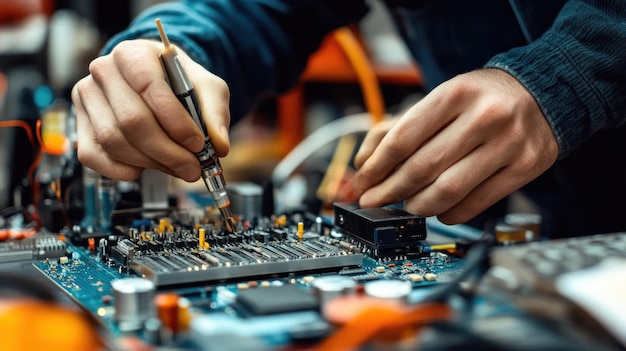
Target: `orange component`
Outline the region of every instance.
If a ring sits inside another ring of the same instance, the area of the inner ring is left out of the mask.
[[[174,333],[178,331],[178,327],[179,323],[178,318],[178,307],[179,295],[170,291],[169,293],[162,293],[157,295],[155,299],[156,306],[157,310],[157,315],[165,327],[166,327]]]
[[[88,238],[88,247],[90,251],[95,251],[95,238],[91,237],[93,238]]]
[[[13,23],[18,22],[35,15],[42,14],[50,16],[54,10],[54,0],[23,0],[19,1],[11,0],[0,0],[0,23]]]
[[[87,351],[104,350],[104,343],[96,328],[96,325],[91,323],[87,316],[75,310],[70,309],[64,306],[52,304],[34,300],[6,300],[0,300],[0,330],[2,330],[2,351],[64,350]]]
[[[156,295],[155,302],[157,310],[157,315],[164,326],[174,333],[176,333],[188,330],[191,318],[190,313],[190,304],[188,300],[179,296],[179,295],[173,292],[167,292]]]
[[[323,312],[325,318],[340,329],[319,344],[315,349],[321,351],[358,349],[367,343],[388,344],[416,337],[420,325],[436,320],[445,320],[451,318],[452,310],[444,304],[435,303],[409,306],[397,301],[376,298],[362,295],[341,296],[329,301],[324,307]]]

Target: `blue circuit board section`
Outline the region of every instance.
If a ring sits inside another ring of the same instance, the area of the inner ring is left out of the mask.
[[[249,333],[269,333],[267,326],[271,320],[274,324],[271,332],[274,343],[278,342],[275,337],[281,334],[280,326],[291,326],[299,320],[307,323],[320,318],[307,312],[288,316],[265,316],[259,319],[240,316],[230,307],[240,291],[268,287],[291,285],[307,290],[315,279],[331,274],[339,274],[350,278],[361,284],[374,280],[387,279],[404,279],[412,282],[414,290],[421,290],[453,280],[462,271],[463,261],[444,253],[434,252],[422,257],[411,259],[378,261],[366,256],[361,256],[360,260],[361,264],[342,267],[323,272],[292,273],[276,276],[219,283],[204,283],[200,281],[190,286],[166,287],[159,288],[157,293],[174,292],[190,301],[194,314],[199,320],[210,315],[213,321],[222,319],[222,326],[226,323],[237,323]],[[136,272],[124,270],[122,266],[111,261],[103,262],[94,252],[85,248],[69,245],[68,256],[57,260],[46,260],[35,262],[34,266],[57,285],[74,300],[101,321],[103,325],[115,335],[123,335],[114,318],[115,312],[111,282],[119,279],[137,276]]]
[[[187,322],[176,322],[185,332],[175,331],[176,338],[164,344],[191,350],[206,351],[229,349],[262,350],[284,347],[299,338],[309,339],[331,334],[333,328],[323,315],[324,298],[320,297],[322,283],[335,279],[352,286],[350,295],[372,294],[367,288],[386,280],[391,284],[399,282],[408,288],[407,299],[427,293],[434,287],[455,280],[464,270],[464,260],[440,248],[445,241],[432,242],[415,240],[408,230],[425,237],[425,230],[423,218],[407,214],[384,214],[384,223],[372,214],[353,219],[364,223],[364,227],[340,228],[319,218],[300,213],[262,218],[253,223],[241,222],[236,233],[227,233],[214,217],[187,212],[172,212],[168,216],[137,220],[128,225],[117,225],[115,234],[85,231],[76,226],[63,233],[67,240],[67,250],[64,256],[36,261],[34,267],[98,320],[112,336],[126,336],[130,333],[152,343],[163,343],[163,326],[152,330],[151,320],[168,325],[156,301],[167,294],[183,302]],[[138,291],[126,293],[119,287],[131,281],[148,283],[153,291],[145,295]],[[394,242],[379,240],[382,233],[399,232]],[[208,344],[205,339],[222,341]]]

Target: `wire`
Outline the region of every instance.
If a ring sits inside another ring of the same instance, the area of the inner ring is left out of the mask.
[[[518,4],[516,0],[510,0],[508,1],[513,12],[519,25],[523,35],[525,39],[528,44],[532,43],[533,40],[525,20],[524,19]]]
[[[35,172],[39,165],[43,157],[43,150],[41,146],[39,151],[28,171],[28,177],[30,184],[32,188],[33,201],[33,205],[34,209],[32,214],[34,219],[38,226],[41,226],[41,219],[37,210],[38,206],[39,196],[39,185],[35,178]],[[41,120],[37,120],[36,125],[36,134],[39,145],[43,145],[43,142],[41,134]]]
[[[335,151],[334,155],[320,184],[317,190],[317,197],[325,202],[330,203],[335,199],[341,185],[341,181],[344,177],[354,149],[357,143],[356,137],[353,135],[346,135],[341,137]]]
[[[6,121],[0,121],[0,128],[14,127],[18,127],[23,129],[26,133],[34,153],[35,153],[35,149],[36,147],[31,127],[30,126],[27,122],[20,120],[8,120]]]
[[[385,343],[401,341],[403,337],[415,334],[418,327],[440,320],[447,320],[451,318],[452,312],[450,307],[441,303],[431,303],[412,307],[407,309],[405,308],[381,305],[370,307],[360,313],[328,338],[324,339],[315,349],[320,351],[343,350],[357,350],[368,343],[375,342],[381,342]]]
[[[355,71],[361,88],[366,108],[374,124],[381,122],[385,116],[385,105],[377,75],[369,60],[367,55],[357,37],[351,27],[341,27],[333,33],[338,43],[344,51]],[[346,173],[350,162],[353,151],[357,144],[356,139],[352,136],[346,135],[341,138],[326,172],[317,190],[317,197],[328,203],[332,202],[339,190],[341,181]]]
[[[38,120],[36,124],[38,144],[35,141],[31,127],[26,121],[18,120],[9,120],[5,121],[0,121],[0,128],[6,128],[13,127],[22,128],[26,133],[30,144],[33,150],[33,161],[27,173],[29,184],[32,188],[33,203],[35,206],[38,195],[38,191],[35,185],[34,173],[40,162],[42,157],[41,145],[43,144],[40,131],[41,125],[41,120]],[[36,209],[36,205],[34,209],[33,216],[36,222],[39,223],[39,216]],[[39,153],[37,154],[37,145],[39,146]]]
[[[338,139],[345,135],[368,132],[372,125],[372,116],[368,113],[359,113],[350,115],[331,121],[311,133],[290,151],[275,167],[272,174],[272,181],[274,185],[278,187],[283,185],[298,167],[318,150],[329,143]]]
[[[483,239],[475,243],[467,253],[465,257],[465,264],[458,276],[446,283],[437,286],[426,295],[422,296],[418,301],[411,301],[418,304],[443,301],[453,294],[459,287],[460,283],[464,281],[482,265],[487,257],[494,242],[491,233],[486,232]]]
[[[368,111],[374,122],[377,123],[383,120],[385,116],[385,106],[378,79],[375,71],[354,32],[350,27],[343,27],[338,29],[334,32],[334,36],[345,52],[355,71],[362,91],[365,104]]]

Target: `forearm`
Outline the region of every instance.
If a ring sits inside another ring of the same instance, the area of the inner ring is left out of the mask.
[[[316,50],[324,36],[334,29],[358,20],[367,10],[364,0],[333,0],[297,1],[275,0],[205,0],[169,3],[152,8],[135,19],[128,29],[111,39],[103,49],[103,53],[110,51],[114,45],[126,39],[159,37],[153,20],[160,17],[165,26],[171,41],[177,44],[196,61],[227,82],[231,91],[231,115],[235,121],[248,111],[259,95],[269,92],[284,92],[294,85],[305,67],[309,55]]]
[[[598,130],[623,124],[626,119],[626,39],[626,1],[586,1],[578,0],[568,2],[555,21],[554,25],[540,38],[527,46],[514,49],[496,56],[489,61],[485,66],[503,69],[517,78],[535,98],[552,128],[560,147],[560,157],[564,157]]]

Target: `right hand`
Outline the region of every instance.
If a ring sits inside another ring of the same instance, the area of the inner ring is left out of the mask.
[[[202,133],[167,84],[159,56],[163,45],[157,41],[138,39],[119,43],[110,54],[96,58],[89,65],[90,74],[77,82],[72,90],[72,100],[76,110],[78,142],[78,159],[85,166],[107,177],[119,180],[132,180],[138,178],[145,168],[157,169],[190,182],[198,180],[200,176],[200,165],[194,154],[202,149],[205,141]],[[229,149],[228,133],[230,120],[229,103],[229,90],[225,82],[193,61],[181,50],[177,48],[182,64],[194,86],[211,140],[219,157],[225,156]]]

